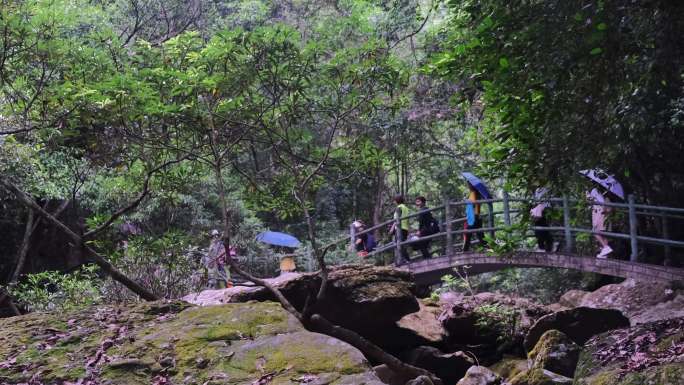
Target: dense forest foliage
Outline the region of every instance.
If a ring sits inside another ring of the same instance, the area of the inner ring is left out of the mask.
[[[299,265],[312,271],[327,244],[344,236],[353,219],[377,224],[392,216],[394,194],[425,195],[432,206],[447,197],[458,200],[467,193],[460,172],[471,170],[490,182],[495,191],[529,197],[539,185],[582,198],[587,183],[577,171],[600,167],[618,178],[642,202],[684,208],[684,4],[672,1],[555,0],[506,2],[490,0],[185,1],[131,0],[11,0],[0,2],[0,282],[12,288],[22,281],[30,288],[16,293],[25,310],[60,301],[44,282],[66,286],[75,293],[92,292],[87,301],[122,301],[137,297],[118,282],[128,283],[139,296],[175,298],[198,288],[199,256],[208,245],[210,229],[220,229],[225,244],[236,246],[244,268],[259,276],[270,276],[278,265],[272,250],[254,239],[264,229],[283,230],[307,241]],[[354,258],[339,247],[326,255],[333,263]]]

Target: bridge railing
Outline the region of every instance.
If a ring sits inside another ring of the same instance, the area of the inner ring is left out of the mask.
[[[504,193],[503,198],[478,200],[474,202],[468,201],[456,201],[445,199],[444,204],[428,209],[440,222],[440,232],[414,239],[401,239],[401,231],[394,235],[394,240],[379,246],[366,257],[371,257],[392,251],[395,261],[401,260],[402,248],[429,240],[443,241],[444,254],[450,256],[454,255],[456,238],[465,234],[488,233],[495,239],[497,232],[508,229],[515,223],[527,217],[526,213],[535,203],[548,202],[553,209],[562,209],[562,226],[528,226],[527,229],[533,231],[547,231],[560,234],[563,241],[563,250],[568,253],[574,253],[575,236],[582,233],[629,241],[630,261],[636,262],[639,255],[639,245],[650,244],[664,247],[666,262],[670,259],[672,248],[684,248],[684,241],[670,239],[668,221],[672,219],[684,220],[684,209],[680,208],[647,205],[635,203],[633,195],[628,196],[627,203],[609,202],[592,202],[564,197],[557,197],[540,199],[520,198],[512,198]],[[603,206],[626,214],[627,233],[581,227],[577,219],[591,220],[591,213],[583,213],[582,218],[571,214],[582,206],[586,208],[593,206]],[[478,204],[482,207],[486,207],[486,211],[480,214],[483,219],[482,227],[475,229],[454,229],[466,221],[466,217],[457,217],[456,214],[469,204]],[[402,220],[411,220],[421,215],[421,211],[402,217],[386,221],[359,232],[351,225],[349,237],[350,248],[354,250],[357,237],[393,225],[398,229]],[[655,218],[660,221],[660,233],[658,237],[639,233],[640,218]]]

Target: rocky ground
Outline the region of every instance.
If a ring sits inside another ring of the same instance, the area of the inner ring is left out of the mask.
[[[681,313],[681,294],[669,286],[648,285],[630,281],[604,287],[593,293],[571,291],[556,304],[547,307],[527,299],[492,293],[482,293],[472,296],[450,293],[435,301],[416,299],[411,274],[384,267],[350,265],[335,268],[330,275],[330,297],[316,309],[333,322],[355,330],[408,363],[431,370],[447,385],[638,385],[684,385],[684,318]],[[375,362],[368,362],[358,350],[336,339],[306,331],[262,288],[241,287],[197,293],[180,301],[91,308],[68,314],[36,314],[0,320],[0,384],[55,384],[70,385],[141,384],[254,385],[277,384],[432,385],[428,378],[408,379]],[[292,274],[272,281],[299,308],[309,294],[315,293],[321,281],[313,274]]]

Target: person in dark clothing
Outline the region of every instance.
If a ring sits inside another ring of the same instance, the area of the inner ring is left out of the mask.
[[[435,228],[436,221],[426,205],[426,200],[424,196],[420,196],[415,199],[415,204],[418,208],[419,212],[418,220],[419,224],[416,236],[421,237],[428,236],[436,233]],[[413,244],[413,248],[420,251],[424,259],[428,259],[431,258],[430,247],[431,239],[427,239]]]
[[[356,235],[355,245],[355,249],[358,256],[363,257],[367,256],[371,252],[375,249],[376,243],[372,234],[370,233],[365,233]],[[363,232],[366,228],[363,222],[358,220],[352,223],[356,233]]]
[[[542,251],[551,252],[553,248],[553,237],[550,231],[541,229],[538,227],[548,227],[549,225],[546,216],[546,211],[549,206],[549,202],[540,202],[535,207],[530,210],[530,215],[533,221],[534,226],[537,227],[534,231],[538,246],[538,251]]]

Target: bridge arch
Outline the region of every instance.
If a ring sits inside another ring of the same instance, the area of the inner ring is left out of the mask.
[[[599,259],[592,257],[586,257],[563,253],[549,253],[525,251],[518,251],[504,257],[500,257],[477,252],[456,254],[450,257],[446,256],[423,260],[415,261],[400,268],[413,273],[417,284],[422,285],[428,285],[439,283],[443,275],[453,273],[454,269],[470,266],[468,274],[478,274],[512,267],[541,268],[546,267],[570,269],[596,273],[648,282],[667,282],[678,281],[684,283],[684,269],[619,260],[605,259]]]

